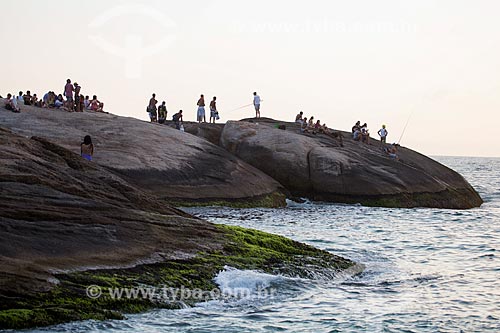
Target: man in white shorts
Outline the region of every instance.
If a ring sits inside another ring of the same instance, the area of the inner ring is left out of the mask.
[[[204,122],[206,122],[205,109],[204,95],[202,94],[200,98],[197,103],[198,107],[197,114],[197,119],[199,123]]]

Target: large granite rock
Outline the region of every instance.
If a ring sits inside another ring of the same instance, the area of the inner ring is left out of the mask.
[[[207,141],[219,140],[222,125],[205,125],[206,129],[197,129],[195,134],[207,136],[201,138],[174,129],[167,125],[153,124],[132,118],[122,117],[110,114],[89,112],[81,113],[73,113],[52,109],[44,109],[26,106],[22,106],[22,112],[17,114],[0,108],[0,125],[9,128],[13,131],[27,137],[36,136],[43,137],[72,151],[79,154],[80,144],[85,135],[91,135],[95,148],[94,162],[118,173],[136,186],[161,198],[168,199],[172,203],[220,203],[224,204],[280,206],[285,203],[281,185],[270,177],[219,147]]]
[[[322,134],[300,134],[297,124],[279,122],[269,119],[258,120],[232,121],[227,123],[222,133],[220,144],[230,152],[277,180],[295,196],[306,197],[316,200],[350,203],[360,203],[368,205],[398,207],[414,207],[418,206],[462,209],[480,206],[482,201],[479,195],[463,177],[454,171],[427,157],[404,147],[398,149],[399,161],[392,159],[384,153],[381,144],[372,139],[370,145],[353,141],[348,133],[343,133],[344,139],[343,147],[335,139]],[[279,123],[287,125],[287,130],[280,130],[274,126]]]
[[[308,277],[322,274],[335,277],[341,269],[354,275],[363,268],[351,261],[280,236],[243,228],[213,224],[193,217],[170,206],[166,202],[132,185],[119,175],[43,138],[25,138],[0,127],[0,250],[0,330],[45,326],[69,321],[95,319],[122,319],[125,313],[145,311],[157,307],[180,308],[210,299],[191,296],[182,297],[175,300],[153,297],[141,294],[112,297],[111,290],[154,288],[161,293],[168,287],[178,291],[184,288],[203,290],[206,296],[217,287],[213,278],[226,266],[242,269],[254,269],[274,274]]]
[[[0,127],[0,145],[2,153],[0,157],[0,295],[4,292],[40,291],[49,288],[52,275],[57,272],[104,267],[125,267],[145,263],[193,256],[199,252],[217,249],[220,245],[220,234],[214,226],[169,206],[135,187],[96,163],[88,162],[72,152],[41,138],[26,139]]]

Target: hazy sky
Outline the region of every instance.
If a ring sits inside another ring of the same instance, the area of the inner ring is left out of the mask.
[[[40,95],[51,89],[61,93],[67,77],[77,81],[86,95],[96,94],[105,104],[105,109],[115,114],[147,119],[146,104],[152,92],[167,103],[169,115],[182,108],[187,120],[195,120],[197,98],[203,92],[208,100],[216,94],[222,121],[255,115],[252,108],[234,109],[252,102],[252,92],[257,91],[262,97],[262,116],[291,120],[301,110],[332,127],[349,130],[356,120],[367,122],[372,133],[376,133],[381,124],[387,124],[391,143],[398,140],[408,117],[412,114],[402,144],[426,154],[439,155],[500,156],[500,136],[497,132],[500,106],[500,0],[467,0],[259,1],[206,0],[202,1],[58,1],[1,1],[0,37],[3,45],[0,54],[1,69],[0,94],[29,90]]]

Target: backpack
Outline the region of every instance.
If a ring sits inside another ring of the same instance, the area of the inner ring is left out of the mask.
[[[177,113],[173,115],[172,120],[172,121],[176,122],[178,121],[180,117],[178,113]]]

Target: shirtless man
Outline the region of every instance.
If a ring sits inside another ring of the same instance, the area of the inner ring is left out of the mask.
[[[216,119],[217,112],[216,103],[216,97],[214,96],[212,101],[210,103],[210,117],[209,122],[211,123],[213,118],[213,123],[215,123]]]
[[[152,97],[149,101],[148,108],[148,110],[150,117],[151,122],[156,122],[157,120],[156,109],[157,111],[156,105],[158,101],[154,98],[157,96],[153,92]]]
[[[198,107],[197,112],[197,119],[199,123],[204,122],[206,122],[205,107],[204,97],[203,93],[200,97],[200,98],[197,103]]]

